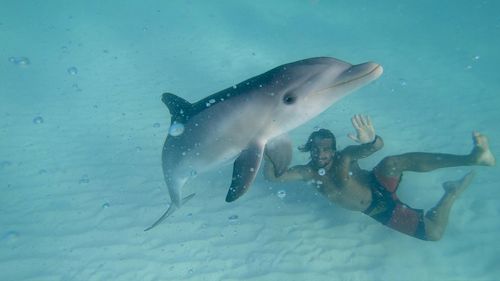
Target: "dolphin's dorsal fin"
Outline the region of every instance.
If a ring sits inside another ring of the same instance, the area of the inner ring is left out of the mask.
[[[190,117],[190,113],[192,110],[192,104],[184,99],[171,93],[164,93],[162,96],[162,102],[166,105],[169,110],[172,117],[172,122],[177,121],[175,122],[184,123]]]

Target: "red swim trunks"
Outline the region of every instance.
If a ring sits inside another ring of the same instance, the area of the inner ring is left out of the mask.
[[[397,189],[401,180],[401,177],[387,177],[379,175],[378,176],[375,170],[372,174],[372,182],[371,186],[372,192],[372,202],[370,207],[363,212],[383,224],[395,230],[422,240],[427,240],[425,233],[424,216],[424,211],[421,209],[416,209],[412,208],[400,201],[396,194]]]

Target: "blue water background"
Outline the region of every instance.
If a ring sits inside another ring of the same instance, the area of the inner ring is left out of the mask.
[[[349,119],[355,113],[369,114],[386,143],[384,150],[361,164],[368,168],[387,155],[412,150],[466,153],[471,149],[470,132],[477,129],[490,137],[492,151],[500,153],[500,73],[500,1],[326,1],[322,0],[280,1],[18,1],[0,0],[0,270],[1,280],[271,280],[282,278],[289,280],[499,280],[500,247],[497,241],[500,231],[499,168],[479,168],[476,180],[452,212],[448,232],[440,243],[422,242],[381,227],[369,219],[328,204],[310,190],[270,185],[258,177],[253,189],[232,207],[223,202],[231,169],[207,175],[189,187],[198,194],[189,206],[156,232],[147,235],[141,230],[158,217],[169,201],[160,166],[161,147],[170,124],[169,113],[160,100],[161,93],[168,91],[194,101],[284,63],[315,56],[331,56],[354,63],[376,61],[384,66],[384,74],[379,80],[340,102],[314,120],[289,133],[295,144],[300,145],[315,126],[328,127],[338,134],[340,147],[350,144],[345,135],[352,130]],[[401,196],[416,207],[429,208],[441,197],[440,182],[461,177],[469,169],[461,168],[421,175],[408,174]],[[278,188],[287,192],[286,201],[275,197]],[[221,236],[226,236],[216,243],[203,237]],[[241,224],[226,225],[237,214]],[[307,161],[307,157],[297,153],[295,162]],[[332,249],[342,249],[337,256]]]

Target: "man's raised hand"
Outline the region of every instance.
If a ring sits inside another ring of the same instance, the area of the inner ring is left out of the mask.
[[[361,144],[373,142],[375,138],[375,130],[372,124],[370,117],[366,115],[356,114],[351,119],[352,124],[356,132],[356,135],[352,133],[348,133],[348,137],[352,139],[352,140]]]

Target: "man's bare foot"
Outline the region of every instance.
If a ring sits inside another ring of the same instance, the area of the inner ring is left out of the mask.
[[[450,196],[455,197],[459,196],[470,184],[475,175],[475,171],[472,171],[468,173],[461,179],[456,181],[448,181],[444,183],[443,184],[443,190],[444,188],[446,194]]]
[[[478,132],[473,132],[473,137],[474,147],[470,155],[474,155],[476,160],[475,161],[477,165],[488,166],[494,166],[496,162],[495,158],[489,148],[488,141],[487,137],[483,135]]]

